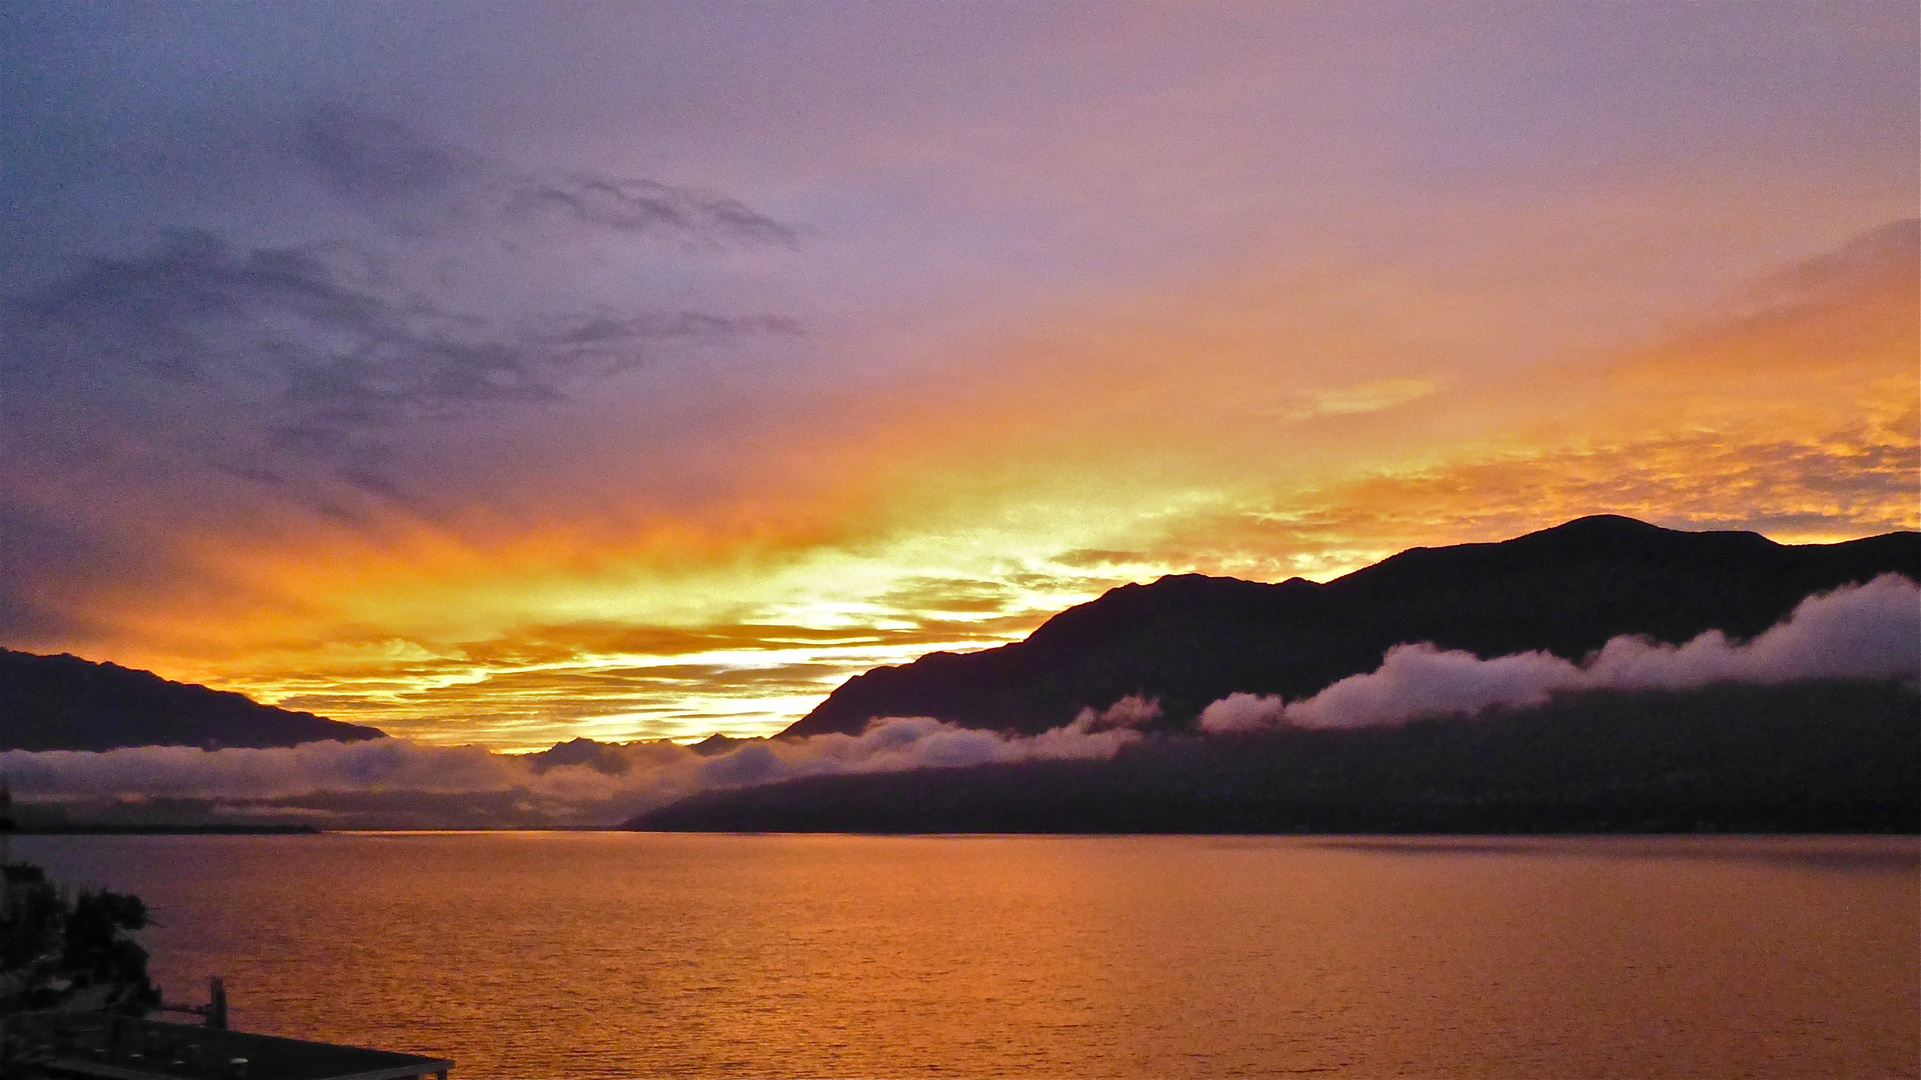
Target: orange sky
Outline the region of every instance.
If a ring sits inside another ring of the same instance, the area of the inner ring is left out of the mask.
[[[183,535],[172,555],[193,569],[176,589],[107,589],[78,599],[106,631],[94,650],[140,666],[427,738],[524,746],[584,733],[602,739],[763,733],[789,722],[850,673],[940,647],[971,648],[1019,637],[1053,612],[1121,583],[1192,570],[1274,580],[1297,574],[1324,580],[1411,545],[1499,539],[1589,513],[1620,512],[1680,528],[1755,527],[1782,541],[1829,541],[1917,525],[1915,229],[1897,225],[1858,242],[1863,266],[1812,266],[1805,289],[1746,301],[1607,357],[1548,363],[1479,382],[1418,373],[1309,391],[1267,386],[1241,353],[1129,356],[1125,377],[1015,355],[991,382],[840,403],[864,418],[851,432],[780,432],[787,461],[725,502],[668,510],[612,503],[568,522],[566,505],[546,507],[537,525],[480,512],[444,521],[395,514],[332,527],[310,518],[276,520],[265,535]]]
[[[116,75],[54,62],[92,29],[47,29],[30,78],[48,103],[74,80],[145,86],[194,118],[137,144],[223,135],[207,169],[139,161],[114,125],[22,128],[54,162],[22,182],[25,227],[5,251],[15,369],[0,433],[0,535],[17,555],[0,588],[0,644],[116,661],[429,740],[527,749],[578,735],[614,740],[778,731],[850,674],[932,650],[992,646],[1109,587],[1178,572],[1328,579],[1409,546],[1498,539],[1601,511],[1683,528],[1753,528],[1784,542],[1827,541],[1921,526],[1913,25],[1902,7],[1629,9],[1626,29],[1580,13],[1501,10],[1488,26],[1423,10],[1235,7],[945,11],[919,28],[888,16],[835,45],[846,7],[783,9],[593,11],[518,46],[505,13],[442,33],[387,11],[388,31],[420,45],[420,68],[402,71],[322,12],[334,68],[366,81],[371,99],[321,84],[310,102],[209,105],[167,74],[170,50],[232,38],[244,70],[279,45],[257,26],[153,26]],[[660,61],[636,75],[586,42],[627,33]],[[610,74],[604,102],[566,75],[569,41]],[[814,66],[749,63],[786,35],[820,51]],[[524,68],[468,71],[460,43],[525,59]],[[699,100],[710,126],[675,111],[618,105]],[[79,211],[89,205],[126,227],[108,240]]]

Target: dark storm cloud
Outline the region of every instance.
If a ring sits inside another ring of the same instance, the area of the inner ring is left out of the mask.
[[[122,259],[98,258],[30,295],[4,302],[9,361],[0,379],[22,407],[36,399],[85,399],[87,427],[97,429],[130,422],[151,432],[162,429],[183,448],[193,440],[178,428],[182,415],[215,412],[264,438],[240,440],[251,450],[271,445],[282,460],[217,463],[228,475],[267,479],[302,473],[302,461],[332,463],[338,478],[369,492],[393,494],[394,483],[382,473],[381,441],[408,420],[446,417],[499,403],[541,403],[561,400],[577,384],[619,373],[672,351],[718,346],[756,335],[797,333],[794,321],[773,315],[724,316],[694,311],[619,313],[602,307],[572,314],[480,316],[409,289],[384,272],[380,255],[360,246],[244,247],[203,230],[171,231],[150,251]],[[70,415],[59,434],[72,437],[76,425]]]
[[[448,143],[434,141],[394,117],[336,105],[323,105],[312,108],[297,124],[294,149],[334,190],[347,196],[383,199],[420,191],[442,191],[484,176],[489,166],[480,155]]]
[[[422,302],[405,303],[381,295],[366,277],[357,281],[314,250],[239,248],[205,231],[171,232],[152,252],[127,259],[97,259],[78,272],[10,307],[31,348],[25,360],[60,364],[69,374],[88,366],[146,374],[179,384],[214,385],[230,380],[271,380],[293,414],[317,421],[366,425],[476,399],[552,397],[555,380],[572,357],[544,355],[511,340],[488,340],[485,323],[447,313]]]
[[[797,335],[797,321],[774,313],[719,313],[688,284],[734,247],[791,241],[795,230],[723,194],[582,169],[520,168],[424,132],[396,114],[324,104],[226,128],[204,160],[204,187],[219,194],[168,203],[163,216],[61,267],[56,263],[0,299],[0,417],[16,436],[0,449],[13,473],[93,471],[116,482],[192,491],[243,483],[314,494],[316,481],[387,499],[403,496],[397,450],[426,436],[423,422],[556,404],[592,384],[657,360],[704,357],[761,338]],[[628,261],[594,281],[573,279],[580,269],[610,255]],[[574,242],[597,235],[598,250],[584,254]],[[155,194],[179,178],[154,176]]]
[[[119,364],[182,383],[211,383],[243,373],[280,380],[283,400],[298,415],[337,424],[374,425],[480,400],[554,400],[570,376],[614,372],[647,358],[646,344],[669,340],[711,340],[767,331],[793,332],[793,322],[772,316],[725,317],[693,312],[651,313],[619,318],[604,312],[542,319],[540,326],[508,325],[442,308],[421,297],[395,295],[355,252],[344,258],[321,249],[242,249],[202,230],[170,233],[153,252],[127,260],[97,259],[77,273],[9,307],[19,327],[38,348],[22,359]]]
[[[589,170],[518,170],[467,148],[434,139],[390,115],[337,105],[324,105],[311,109],[298,123],[292,148],[330,190],[370,209],[400,208],[414,215],[413,226],[422,229],[421,214],[493,225],[535,224],[552,217],[623,234],[652,236],[688,244],[753,243],[793,244],[797,230],[721,193]]]

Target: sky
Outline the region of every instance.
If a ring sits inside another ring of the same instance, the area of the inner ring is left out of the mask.
[[[607,741],[773,733],[867,667],[1020,638],[1053,613],[1121,584],[1185,572],[1325,580],[1410,546],[1501,539],[1601,511],[1686,529],[1751,528],[1782,542],[1826,542],[1921,526],[1920,40],[1911,4],[850,4],[7,4],[0,17],[0,645],[136,666],[435,743],[527,750],[581,735]]]

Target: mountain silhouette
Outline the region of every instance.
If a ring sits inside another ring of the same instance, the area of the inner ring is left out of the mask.
[[[1541,649],[1576,662],[1614,636],[1631,633],[1676,645],[1715,628],[1738,640],[1766,631],[1809,595],[1893,571],[1921,581],[1921,534],[1904,532],[1827,545],[1781,545],[1753,532],[1680,532],[1617,516],[1594,516],[1507,541],[1409,550],[1323,585],[1297,578],[1276,585],[1188,574],[1122,587],[1052,618],[1021,642],[969,654],[933,653],[904,666],[878,668],[848,680],[782,736],[859,732],[875,716],[929,716],[971,727],[1033,734],[1062,725],[1085,707],[1103,709],[1129,694],[1159,700],[1165,730],[1188,726],[1208,704],[1237,692],[1304,698],[1347,676],[1373,671],[1391,645],[1420,641],[1491,657]]]
[[[315,741],[356,741],[387,737],[380,730],[256,703],[242,694],[165,680],[150,672],[86,660],[66,654],[48,656],[0,649],[0,749],[102,751],[131,746],[284,747]]]
[[[1769,686],[1722,684],[1686,691],[1603,691],[1566,695],[1534,708],[1346,730],[1287,729],[1236,735],[1161,734],[1124,747],[1113,760],[1055,760],[824,776],[698,793],[630,819],[623,828],[656,831],[939,833],[1540,833],[1577,832],[1914,833],[1921,830],[1921,695],[1901,680],[1828,681]]]

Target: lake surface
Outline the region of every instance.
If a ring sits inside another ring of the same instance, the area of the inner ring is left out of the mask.
[[[770,836],[522,833],[329,835],[302,837],[19,837],[13,850],[67,881],[137,891],[163,924],[143,934],[168,997],[204,1001],[207,974],[226,976],[237,1028],[450,1056],[458,1077],[789,1076],[1914,1076],[1921,1073],[1921,845],[1913,838],[1340,839],[1336,838]]]

